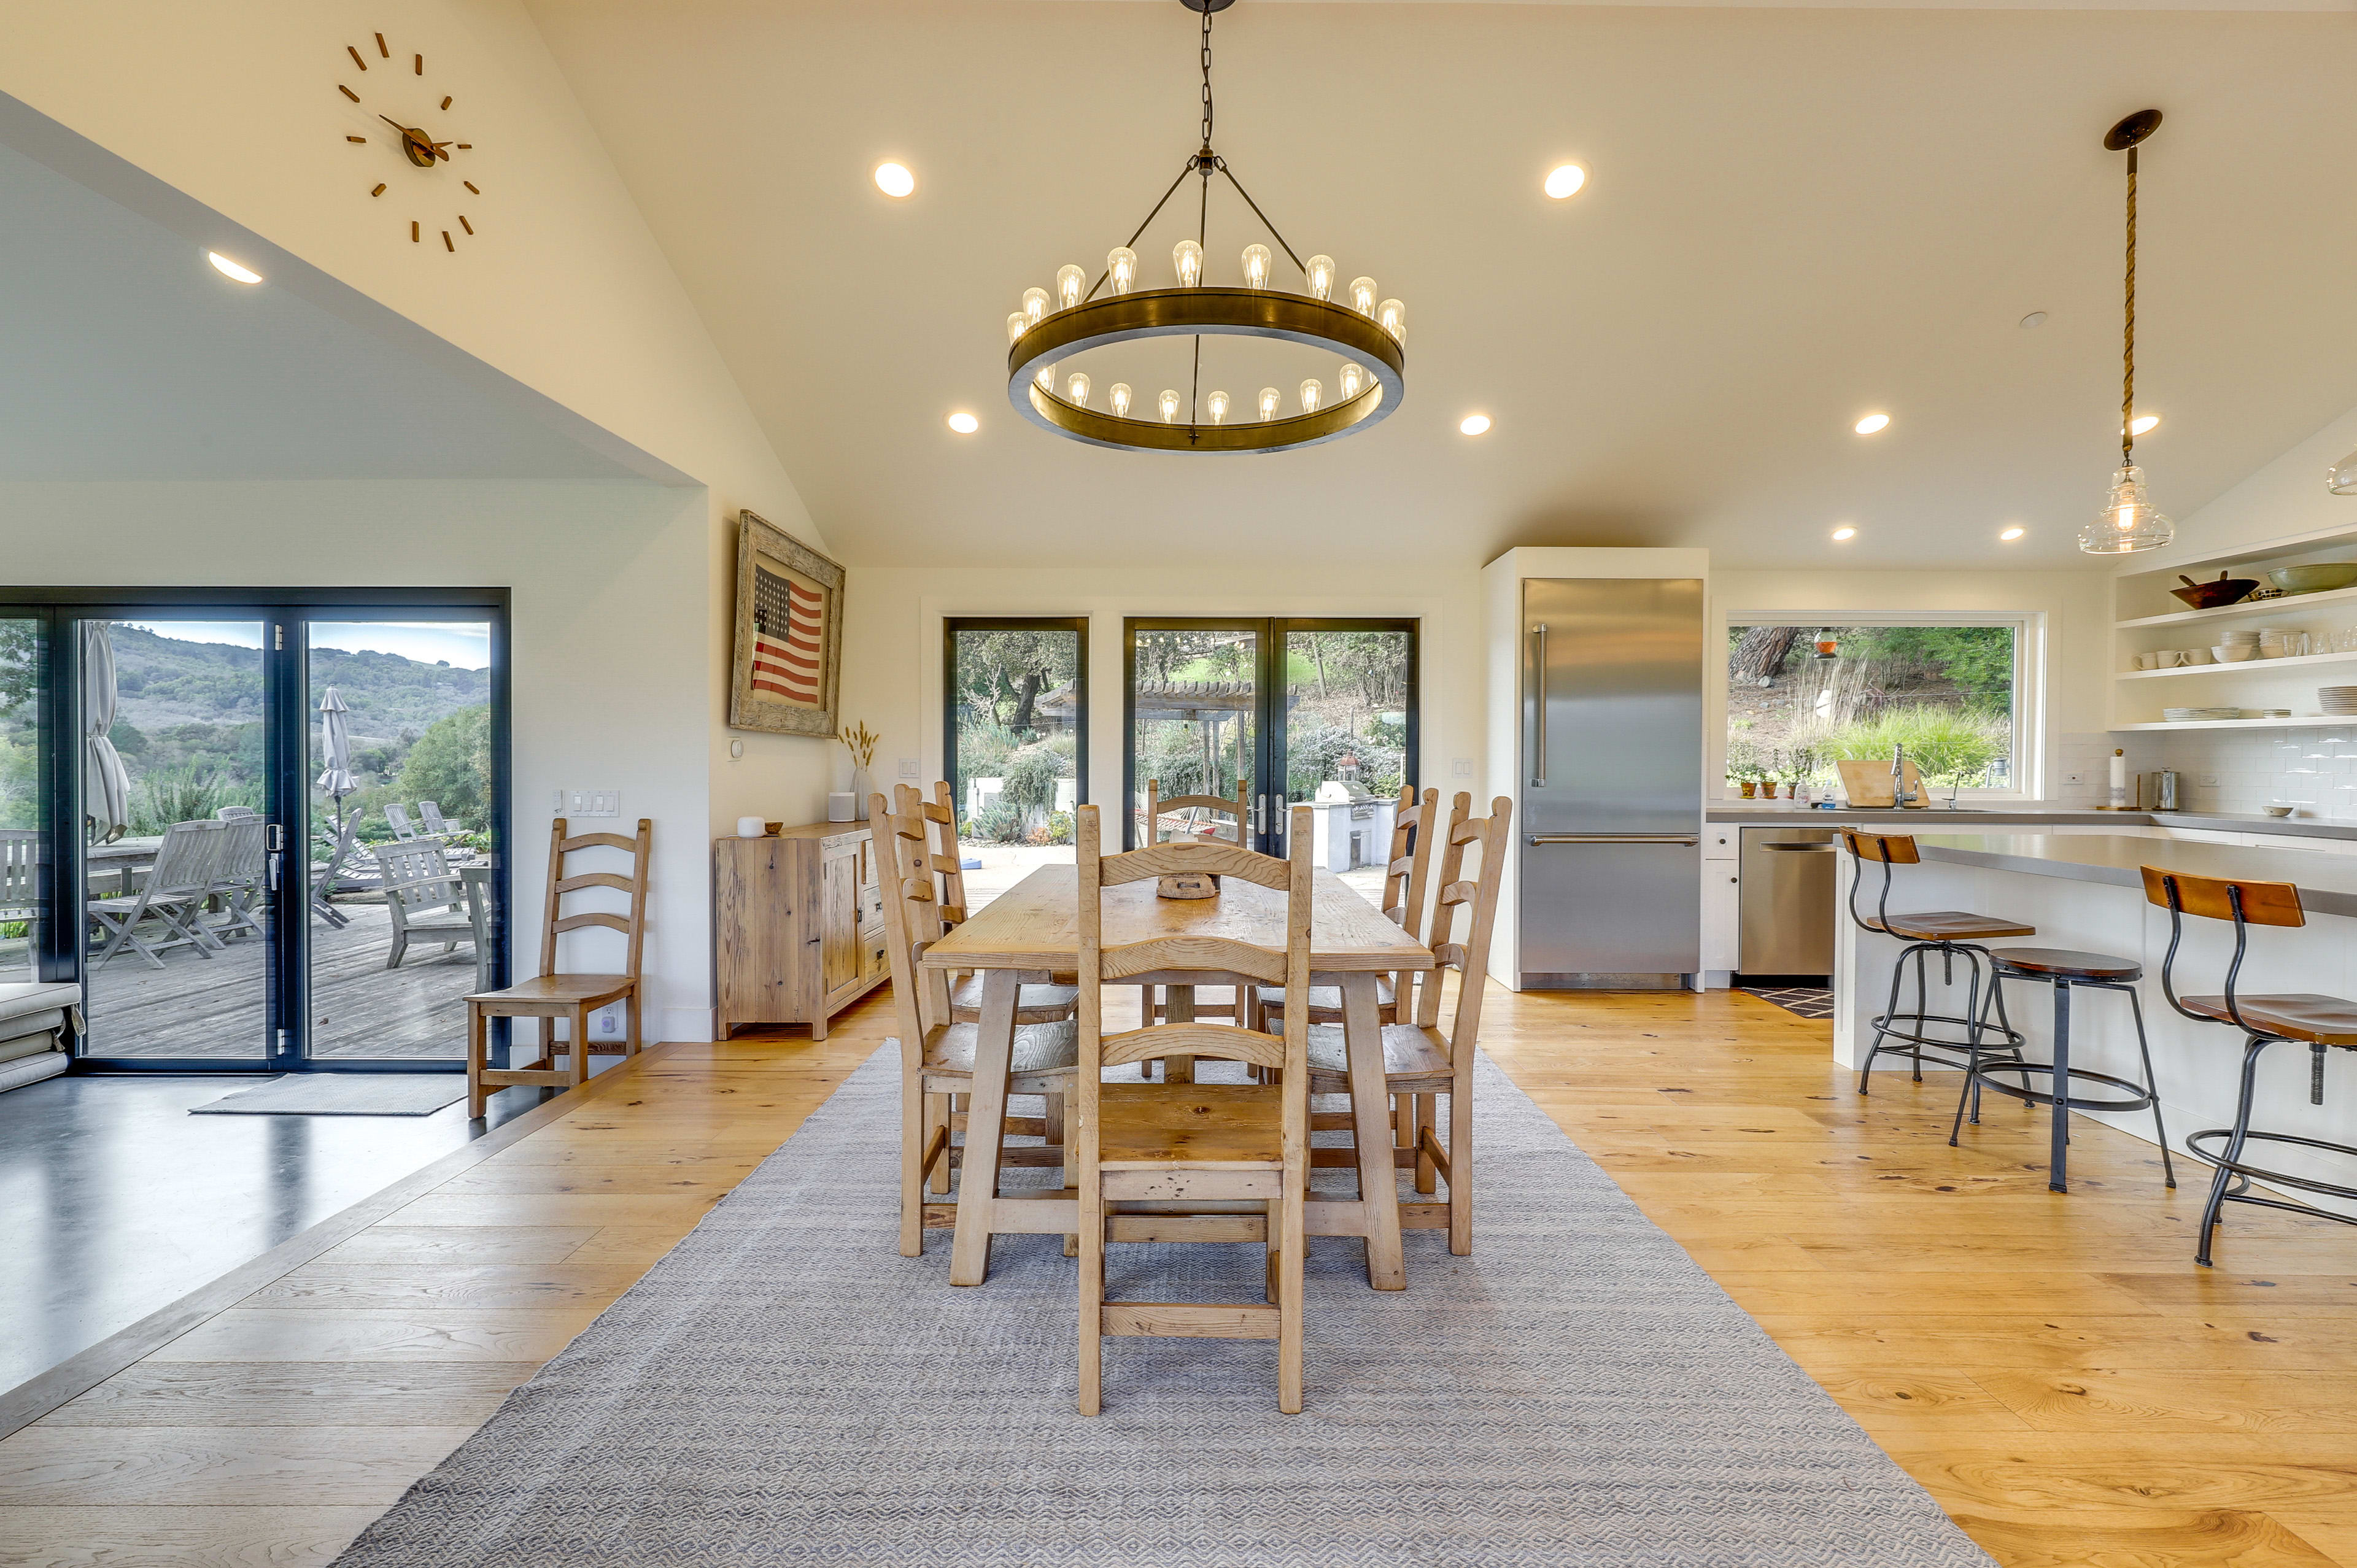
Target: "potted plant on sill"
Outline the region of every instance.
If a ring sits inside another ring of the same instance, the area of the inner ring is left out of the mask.
[[[1738,786],[1742,799],[1756,798],[1758,783],[1764,775],[1757,748],[1748,739],[1730,742],[1724,771],[1727,779]]]

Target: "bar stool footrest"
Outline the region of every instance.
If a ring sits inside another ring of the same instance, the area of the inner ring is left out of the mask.
[[[2122,1101],[2098,1101],[2067,1095],[2062,1103],[2068,1110],[2125,1112],[2149,1109],[2157,1102],[2144,1086],[2073,1065],[2069,1075],[2073,1082],[2083,1079],[2128,1092],[2133,1098]],[[2024,1061],[1984,1062],[1968,1072],[1983,1088],[2035,1105],[2052,1105],[2053,1094],[1999,1081],[1995,1073],[2053,1073],[2053,1064]]]
[[[1969,1036],[1975,1026],[1968,1020],[1950,1015],[1923,1015],[1905,1012],[1896,1015],[1896,1024],[1889,1015],[1876,1015],[1867,1022],[1867,1028],[1879,1033],[1873,1048],[1878,1052],[1906,1051],[1912,1047],[1967,1053],[1973,1048]],[[2026,1048],[2026,1037],[2021,1032],[1986,1020],[1978,1026],[1982,1037],[1979,1048],[1984,1057],[1994,1053],[2018,1053]],[[1954,1026],[1967,1037],[1953,1039],[1934,1036],[1924,1032],[1934,1025]],[[1939,1059],[1941,1065],[1962,1071],[1964,1061]],[[1900,1025],[1914,1025],[1912,1032]]]
[[[2246,1183],[2255,1180],[2336,1197],[2357,1200],[2357,1188],[2262,1167],[2243,1160],[2232,1160],[2200,1146],[2203,1140],[2232,1140],[2233,1129],[2222,1128],[2199,1131],[2184,1139],[2187,1150],[2213,1166],[2234,1174]],[[2287,1209],[2346,1224],[2357,1224],[2357,1218],[2285,1200],[2251,1196],[2243,1191],[2230,1190],[2223,1195],[2224,1199]],[[2357,1157],[2357,1147],[2298,1135],[2251,1129],[2244,1133],[2244,1139],[2298,1145]]]

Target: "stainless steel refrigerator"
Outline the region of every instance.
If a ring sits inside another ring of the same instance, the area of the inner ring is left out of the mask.
[[[1518,911],[1520,985],[1533,989],[1665,989],[1695,984],[1699,970],[1706,585],[1699,579],[1528,579],[1523,582]]]

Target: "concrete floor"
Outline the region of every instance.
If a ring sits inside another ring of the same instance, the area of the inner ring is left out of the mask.
[[[189,1115],[189,1109],[264,1080],[242,1076],[70,1075],[0,1094],[0,1390],[16,1386],[483,1133],[467,1121],[463,1101],[428,1117]],[[518,1086],[492,1097],[488,1126],[536,1106],[549,1090]],[[623,1058],[592,1056],[598,1070]]]

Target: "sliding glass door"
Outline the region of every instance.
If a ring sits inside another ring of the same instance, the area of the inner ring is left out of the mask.
[[[156,603],[69,590],[0,618],[0,976],[81,982],[87,1027],[75,1054],[85,1066],[156,1070],[452,1068],[461,1058],[467,993],[504,983],[505,596],[501,592],[304,595],[282,590],[159,595]]]
[[[1130,845],[1146,843],[1146,790],[1150,779],[1161,797],[1188,794],[1233,795],[1241,780],[1252,803],[1254,843],[1269,854],[1283,854],[1288,804],[1313,803],[1320,865],[1377,888],[1389,843],[1389,802],[1417,778],[1417,629],[1414,620],[1138,618],[1126,622],[1125,767]],[[1210,824],[1169,819],[1153,825],[1152,837],[1161,841]]]
[[[950,618],[945,621],[943,757],[959,819],[968,908],[979,908],[1039,865],[1072,862],[1074,810],[1088,800],[1088,638],[1085,619],[1044,618]]]

